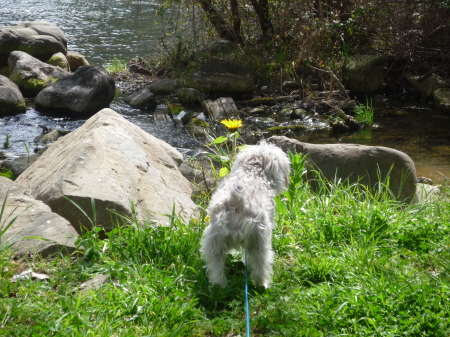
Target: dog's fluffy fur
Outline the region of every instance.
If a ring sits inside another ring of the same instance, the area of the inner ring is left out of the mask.
[[[247,256],[252,278],[257,286],[268,287],[271,281],[274,254],[271,241],[275,214],[273,197],[285,191],[289,180],[290,168],[290,162],[286,154],[279,148],[272,144],[263,142],[258,145],[248,146],[238,154],[230,172],[221,182],[212,197],[209,205],[210,225],[205,229],[201,245],[201,252],[206,263],[207,274],[211,283],[224,287],[228,284],[225,272],[225,262],[227,253],[233,250],[243,248]]]

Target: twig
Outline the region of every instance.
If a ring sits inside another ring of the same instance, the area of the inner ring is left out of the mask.
[[[333,81],[337,81],[336,82],[338,85],[340,90],[339,90],[341,94],[345,95],[347,99],[351,99],[350,98],[345,88],[339,79],[333,72],[331,69],[326,70],[322,69],[309,65],[307,66],[315,70],[326,73],[331,75],[331,83],[334,84]],[[332,86],[330,89],[330,97],[332,94]]]

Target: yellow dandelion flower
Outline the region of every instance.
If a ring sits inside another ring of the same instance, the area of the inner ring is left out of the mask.
[[[236,119],[226,119],[220,122],[220,123],[224,124],[230,131],[234,131],[238,129],[242,126],[242,120]]]

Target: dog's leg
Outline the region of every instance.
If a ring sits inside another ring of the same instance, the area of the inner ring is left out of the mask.
[[[222,287],[226,287],[228,283],[226,278],[225,271],[226,251],[226,247],[224,237],[214,232],[214,228],[210,226],[205,231],[202,242],[201,247],[201,252],[206,263],[206,269],[208,277],[211,283],[220,285]]]
[[[274,259],[274,254],[271,242],[271,231],[270,226],[261,226],[255,225],[255,230],[250,235],[246,249],[247,258],[253,280],[257,286],[263,286],[267,289],[270,284],[273,272],[272,266]]]

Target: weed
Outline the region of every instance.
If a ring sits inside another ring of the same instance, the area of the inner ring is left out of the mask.
[[[373,108],[371,99],[366,98],[366,103],[364,104],[359,104],[357,105],[355,111],[354,109],[355,117],[356,121],[360,123],[364,126],[371,126],[373,125],[374,117],[374,110]]]
[[[6,134],[5,136],[5,140],[3,144],[3,148],[6,149],[10,147],[11,146],[10,142],[11,134]]]
[[[105,68],[108,72],[112,74],[123,71],[127,70],[127,62],[125,59],[121,58],[115,58],[105,64]]]

